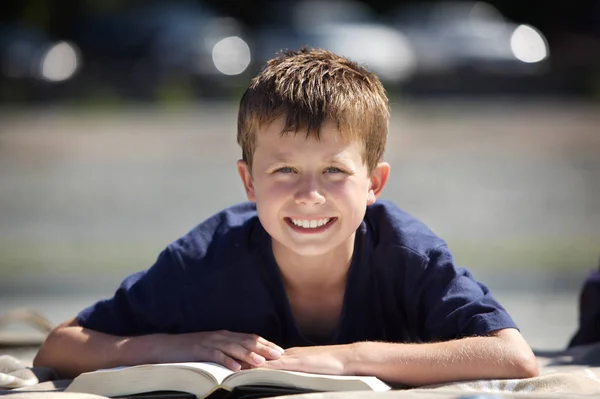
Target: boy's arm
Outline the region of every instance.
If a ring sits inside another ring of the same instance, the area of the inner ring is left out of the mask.
[[[538,366],[537,361],[529,346],[519,332],[514,329],[504,329],[483,337],[471,337],[442,342],[419,344],[391,344],[371,342],[357,343],[354,351],[354,355],[349,363],[351,372],[356,374],[375,375],[384,380],[416,386],[456,381],[484,379],[504,379],[533,377],[538,375]]]
[[[155,334],[126,337],[110,335],[81,327],[75,318],[61,324],[51,332],[35,357],[32,365],[52,368],[63,378],[72,378],[83,372],[91,371],[99,369],[150,363],[198,361],[206,361],[218,363],[233,370],[240,370],[241,363],[256,366],[264,365],[266,359],[275,359],[281,356],[283,349],[259,336],[225,331],[202,332],[182,334]]]
[[[122,351],[127,338],[102,333],[80,327],[78,321],[74,318],[61,324],[50,333],[34,358],[33,363],[34,367],[48,367],[54,369],[61,378],[72,378],[81,373],[102,368],[108,368],[130,364],[151,362],[153,355],[148,351],[141,351],[130,350],[129,355],[124,355]]]
[[[529,346],[518,331],[514,329],[502,329],[484,337],[472,337],[443,342],[414,344],[374,342],[360,342],[348,345],[298,348],[287,349],[280,359],[267,362],[267,367],[299,371],[329,374],[362,375],[373,375],[385,381],[413,386],[417,386],[455,381],[490,379],[526,378],[538,375],[538,366],[534,355]]]

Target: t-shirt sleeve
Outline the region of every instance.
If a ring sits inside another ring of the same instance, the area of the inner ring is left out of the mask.
[[[114,335],[125,336],[139,335],[153,333],[175,333],[183,317],[182,298],[181,293],[184,287],[184,282],[183,272],[177,257],[167,248],[160,254],[155,263],[150,269],[132,274],[123,281],[112,298],[101,300],[80,312],[76,318],[82,327]]]
[[[468,270],[456,267],[451,252],[445,244],[430,251],[428,261],[414,284],[413,299],[418,299],[417,316],[421,329],[420,334],[425,341],[449,340],[469,336],[479,336],[486,335],[493,331],[508,328],[518,328],[508,313],[492,296],[489,289],[483,284],[477,281]]]

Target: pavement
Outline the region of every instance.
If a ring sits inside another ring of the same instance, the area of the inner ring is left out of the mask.
[[[162,248],[214,212],[245,197],[234,166],[241,153],[235,141],[236,105],[210,102],[177,109],[130,108],[116,111],[75,111],[67,109],[0,110],[0,313],[16,307],[36,308],[55,323],[74,315],[79,309],[112,292],[121,278],[133,271],[150,266]],[[597,104],[548,101],[529,102],[518,99],[497,99],[488,101],[412,102],[393,100],[387,159],[392,165],[392,176],[383,195],[421,219],[449,242],[459,264],[466,266],[488,285],[513,316],[534,348],[546,349],[562,348],[576,327],[578,290],[587,271],[595,267],[600,251],[600,115]]]

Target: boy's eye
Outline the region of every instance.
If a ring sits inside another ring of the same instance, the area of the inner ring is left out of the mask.
[[[344,172],[340,169],[336,167],[329,167],[325,169],[325,173],[342,173]]]
[[[283,167],[278,169],[274,172],[283,173],[292,173],[295,171],[290,167]]]

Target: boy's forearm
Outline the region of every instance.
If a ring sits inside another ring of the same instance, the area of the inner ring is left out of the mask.
[[[83,372],[118,366],[157,362],[160,356],[156,350],[162,346],[160,344],[161,336],[144,336],[133,338],[120,337],[106,334],[76,326],[64,326],[56,329],[50,334],[38,352],[33,362],[34,366],[45,366],[56,370],[61,378],[72,378]]]
[[[353,363],[350,368],[355,374],[366,375],[374,375],[386,381],[416,386],[456,381],[483,379],[527,378],[538,375],[537,362],[528,345],[523,341],[497,336],[474,337],[444,342],[417,344],[405,344],[370,342],[357,343],[354,347]]]

